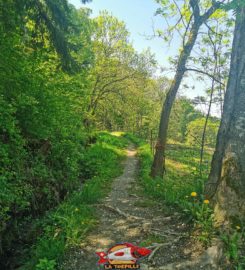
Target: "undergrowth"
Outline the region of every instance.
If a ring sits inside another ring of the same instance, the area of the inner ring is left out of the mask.
[[[42,218],[35,221],[32,226],[38,234],[37,240],[30,250],[28,250],[23,258],[23,266],[18,269],[24,270],[32,269],[43,270],[50,270],[57,269],[57,266],[61,263],[66,251],[70,248],[79,246],[82,241],[88,232],[96,226],[97,220],[94,214],[94,209],[93,205],[97,203],[107,194],[110,189],[110,184],[113,178],[119,175],[121,172],[120,162],[125,155],[124,149],[128,143],[127,139],[123,137],[118,137],[105,132],[101,132],[96,135],[96,143],[90,146],[84,154],[83,160],[81,162],[81,172],[83,183],[80,189],[68,195],[67,199],[55,209],[50,211]]]
[[[145,194],[154,200],[162,202],[171,208],[177,208],[185,215],[187,222],[191,222],[193,223],[198,234],[197,238],[206,246],[210,244],[214,232],[213,225],[213,212],[209,205],[209,201],[204,199],[203,190],[208,171],[211,158],[210,154],[206,153],[204,157],[205,161],[202,171],[202,177],[199,172],[199,151],[196,149],[179,143],[177,144],[173,143],[169,145],[168,144],[166,164],[167,170],[163,179],[159,178],[153,179],[149,176],[153,159],[153,157],[149,145],[141,142],[139,146],[138,154],[140,161],[139,181],[143,188]]]
[[[170,208],[179,209],[184,215],[186,222],[192,222],[194,231],[194,238],[200,241],[206,247],[211,244],[211,240],[215,237],[220,237],[224,244],[225,258],[225,263],[228,269],[240,270],[245,269],[245,237],[244,224],[237,222],[229,232],[222,232],[218,228],[214,228],[214,215],[212,207],[209,206],[209,201],[203,196],[204,185],[209,173],[211,157],[210,149],[204,154],[204,163],[202,166],[202,174],[200,174],[199,159],[199,150],[180,143],[171,142],[168,146],[166,164],[167,170],[163,179],[159,178],[153,179],[149,176],[153,160],[153,156],[149,145],[142,141],[137,142],[139,147],[138,154],[140,160],[139,181],[146,196],[153,201],[162,202]]]
[[[153,159],[149,145],[145,144],[141,144],[138,153],[140,161],[140,181],[143,186],[146,193],[152,197],[159,200],[164,200],[166,204],[177,205],[181,207],[193,190],[199,194],[203,192],[204,183],[207,177],[207,174],[203,174],[201,178],[198,170],[199,164],[198,158],[199,153],[196,149],[186,148],[182,145],[172,145],[168,147],[166,163],[167,170],[163,180],[159,178],[153,179],[149,176]],[[210,163],[210,155],[206,154],[205,159]]]
[[[231,231],[228,231],[221,233],[221,239],[223,240],[226,259],[227,259],[227,264],[229,264],[231,269],[237,270],[241,270],[245,269],[245,235],[244,226],[240,225],[236,225],[235,227],[234,224],[230,230]]]

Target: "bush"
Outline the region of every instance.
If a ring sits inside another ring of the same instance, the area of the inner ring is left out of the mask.
[[[29,256],[21,269],[25,270],[32,269],[45,269],[40,267],[54,267],[46,269],[54,269],[62,261],[65,251],[72,247],[78,246],[84,238],[88,232],[96,226],[97,222],[94,213],[93,205],[103,198],[110,189],[111,180],[116,176],[121,173],[119,163],[125,155],[124,148],[127,142],[124,138],[115,137],[108,133],[98,133],[96,143],[86,150],[83,156],[81,163],[83,164],[82,173],[88,178],[78,191],[72,192],[67,199],[54,210],[50,211],[39,223],[40,236],[32,247]],[[85,173],[83,170],[86,168]]]

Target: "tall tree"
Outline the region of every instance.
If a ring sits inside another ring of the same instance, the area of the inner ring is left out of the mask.
[[[129,41],[129,33],[124,22],[120,21],[104,10],[94,21],[96,27],[93,39],[93,47],[95,58],[95,64],[90,72],[91,82],[91,92],[88,99],[87,113],[85,121],[86,126],[88,127],[94,122],[98,108],[105,102],[112,101],[113,97],[119,99],[123,97],[126,90],[128,88],[136,81],[144,81],[144,78],[148,76],[155,64],[154,56],[148,51],[144,53],[140,54],[136,52]]]
[[[194,46],[198,36],[198,33],[201,27],[214,13],[220,6],[221,2],[212,1],[211,7],[202,14],[201,13],[201,6],[200,1],[196,0],[190,0],[189,3],[190,6],[189,11],[192,14],[186,15],[188,8],[186,6],[182,9],[183,11],[180,10],[180,22],[183,18],[188,17],[183,38],[183,45],[180,51],[181,51],[177,61],[176,72],[173,80],[164,102],[161,115],[159,128],[158,139],[156,146],[156,151],[154,156],[154,160],[152,165],[151,174],[152,177],[162,177],[164,173],[165,169],[165,152],[169,120],[172,107],[177,93],[184,75],[186,71],[186,64]],[[166,1],[160,1],[158,2],[166,3]]]
[[[245,137],[245,54],[245,7],[243,1],[233,1],[230,6],[235,9],[236,15],[236,22],[233,45],[229,78],[224,103],[224,110],[218,134],[215,152],[213,157],[211,170],[206,188],[206,195],[213,198],[215,205],[215,210],[217,221],[222,223],[226,220],[234,221],[238,218],[244,218],[245,210],[244,196],[245,188],[245,149],[244,145]]]
[[[216,16],[213,16],[206,25],[208,28],[208,33],[203,35],[197,42],[197,48],[199,53],[190,57],[187,69],[189,71],[194,71],[197,79],[205,83],[205,85],[209,84],[208,79],[211,79],[211,87],[205,90],[209,100],[201,96],[195,98],[195,104],[199,106],[201,105],[205,105],[206,115],[206,120],[204,124],[201,141],[200,160],[200,174],[202,170],[203,153],[204,155],[207,128],[211,114],[211,107],[217,109],[222,117],[224,95],[229,72],[230,56],[232,44],[232,39],[233,35],[232,32],[234,28],[234,19],[230,17],[229,13],[222,9],[220,10],[216,12]]]

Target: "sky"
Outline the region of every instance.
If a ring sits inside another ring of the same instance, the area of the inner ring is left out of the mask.
[[[153,15],[159,6],[154,0],[94,0],[90,3],[85,5],[81,4],[81,0],[70,0],[68,1],[78,8],[84,6],[88,7],[92,9],[92,16],[95,17],[98,15],[101,10],[106,10],[112,13],[116,17],[125,22],[127,28],[131,34],[131,40],[133,43],[135,49],[140,52],[145,49],[149,47],[155,55],[158,62],[161,66],[167,66],[169,56],[176,54],[178,48],[174,46],[170,48],[162,39],[156,38],[151,38],[153,34],[153,28],[157,29],[161,28],[162,29],[165,27],[163,19],[158,16]]]
[[[155,12],[159,6],[154,0],[94,0],[86,5],[82,4],[80,0],[67,0],[77,8],[86,6],[92,10],[92,17],[95,17],[99,15],[100,11],[105,10],[109,11],[112,15],[125,22],[127,28],[131,34],[131,40],[135,49],[140,52],[149,47],[154,54],[160,66],[168,69],[170,67],[168,59],[172,56],[177,56],[179,45],[177,40],[173,41],[170,46],[160,38],[151,38],[154,32],[153,29],[166,29],[166,22],[159,16],[155,16]],[[190,77],[183,82],[191,87],[187,90],[180,89],[179,93],[188,97],[189,98],[193,98],[199,95],[204,95],[204,90],[206,86],[202,83],[196,81],[194,77]],[[170,79],[173,77],[173,73],[168,71],[163,75],[167,75]],[[206,106],[198,108],[203,111],[206,111]],[[217,115],[215,107],[211,114]],[[195,85],[195,89],[191,89],[192,85]]]

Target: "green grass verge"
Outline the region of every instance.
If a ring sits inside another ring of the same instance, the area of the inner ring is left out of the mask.
[[[87,179],[85,183],[81,185],[81,190],[75,192],[69,195],[67,199],[63,202],[55,209],[49,212],[42,218],[35,222],[35,231],[39,230],[37,241],[27,253],[29,255],[24,257],[23,264],[19,269],[24,270],[34,269],[43,270],[51,270],[56,269],[58,264],[62,262],[65,252],[69,249],[80,245],[87,233],[96,226],[97,222],[94,212],[93,204],[97,203],[109,192],[112,179],[121,174],[122,168],[119,163],[125,156],[124,148],[128,145],[128,138],[116,136],[105,132],[101,132],[96,135],[96,143],[92,145],[88,149],[84,154],[84,158],[81,162],[81,170],[82,178]]]
[[[168,145],[166,156],[167,156],[166,163],[167,171],[163,179],[158,178],[152,179],[149,175],[153,161],[153,157],[148,144],[141,143],[141,145],[138,150],[138,154],[140,161],[139,181],[143,187],[146,194],[157,201],[163,201],[170,205],[177,205],[182,208],[185,207],[187,199],[191,192],[195,191],[199,194],[203,193],[203,188],[209,169],[211,159],[211,155],[209,153],[205,153],[204,160],[206,160],[202,169],[203,172],[202,177],[199,172],[199,156],[200,152],[196,149],[180,144],[174,144]]]
[[[205,181],[207,178],[211,159],[211,155],[206,152],[204,158],[205,161],[201,175],[199,169],[199,153],[198,149],[191,148],[180,143],[168,145],[166,156],[167,156],[166,165],[167,170],[163,179],[159,178],[153,179],[149,176],[153,159],[149,146],[145,144],[140,146],[138,152],[140,163],[139,181],[143,187],[144,193],[152,199],[161,202],[170,207],[165,207],[165,211],[175,209],[177,209],[186,215],[187,221],[192,221],[195,229],[199,233],[194,237],[198,240],[206,247],[210,244],[215,232],[213,226],[213,210],[208,206],[209,201],[204,199],[203,193]]]

